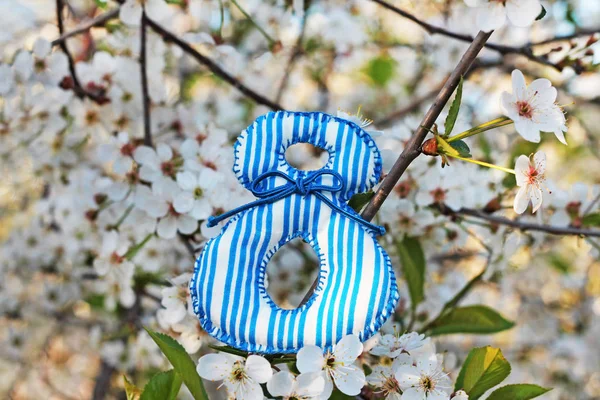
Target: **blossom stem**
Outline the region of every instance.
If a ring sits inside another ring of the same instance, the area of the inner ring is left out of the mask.
[[[452,142],[464,139],[465,138],[476,135],[485,131],[504,126],[508,125],[513,123],[513,121],[507,117],[501,117],[488,122],[487,122],[463,132],[451,137],[446,140],[448,142]]]
[[[493,164],[468,158],[453,155],[447,154],[446,155],[450,157],[455,158],[472,163],[490,168],[497,169],[507,173],[513,174],[514,176],[515,172],[513,169],[511,169],[503,167]]]
[[[270,46],[274,45],[276,42],[251,16],[241,7],[237,1],[238,0],[230,0],[246,18],[256,27],[267,40],[268,41]]]
[[[116,229],[118,229],[120,226],[125,220],[131,212],[133,209],[134,205],[132,204],[126,209],[124,213],[119,219],[116,223],[114,227]]]
[[[145,245],[154,235],[155,234],[151,233],[146,236],[141,242],[135,245],[127,251],[127,252],[124,257],[128,260],[131,260]]]
[[[219,38],[222,39],[222,32],[224,24],[224,7],[223,0],[219,0],[220,21],[218,32]]]

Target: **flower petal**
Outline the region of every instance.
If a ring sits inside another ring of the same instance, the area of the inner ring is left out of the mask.
[[[534,213],[541,207],[543,198],[542,191],[539,187],[533,186],[531,188],[531,193],[532,211]]]
[[[213,354],[208,354],[200,358],[198,362],[197,369],[198,374],[203,378],[212,381],[224,380],[230,373],[232,369],[234,360],[227,355],[212,353]]]
[[[363,351],[363,345],[358,336],[351,334],[345,336],[335,345],[334,354],[336,361],[341,361],[347,363],[353,363]]]
[[[394,374],[402,390],[409,388],[418,384],[420,380],[420,374],[416,367],[409,365],[401,365],[395,370]]]
[[[175,217],[171,216],[163,217],[159,222],[157,226],[157,233],[159,237],[166,239],[171,239],[175,237],[177,232],[177,221]]]
[[[323,349],[313,345],[309,345],[304,347],[298,352],[297,357],[296,366],[301,373],[312,372],[317,372],[323,369],[324,364]]]
[[[531,25],[542,11],[542,7],[539,0],[509,0],[506,4],[506,9],[507,15],[511,23],[519,27],[526,27]]]
[[[336,387],[343,393],[352,396],[360,394],[361,390],[366,383],[366,378],[362,369],[354,365],[344,367],[340,367],[341,371],[338,373],[334,373],[333,377]]]
[[[524,155],[522,155],[517,158],[514,169],[515,171],[516,182],[519,187],[524,186],[527,182],[527,176],[530,166],[530,161],[528,157]]]
[[[173,153],[171,147],[164,143],[158,143],[156,152],[161,162],[162,161],[168,161],[173,157]]]
[[[545,152],[541,151],[539,151],[534,154],[533,160],[535,168],[538,174],[538,176],[543,175],[545,174],[546,170],[546,165],[547,165]]]
[[[181,192],[175,196],[173,203],[173,208],[174,206],[175,211],[181,214],[186,213],[192,210],[194,206],[195,200],[193,196],[190,192]]]
[[[52,45],[46,40],[42,38],[38,38],[35,42],[33,46],[33,53],[36,57],[40,58],[44,58],[50,53]]]
[[[478,9],[477,22],[480,29],[487,32],[501,28],[505,24],[506,20],[506,11],[504,5],[498,2],[496,3],[491,3]]]
[[[540,143],[540,130],[538,126],[532,121],[528,119],[520,119],[515,122],[515,128],[520,135],[526,140],[535,143]]]
[[[196,175],[189,171],[185,171],[177,173],[176,178],[178,184],[180,188],[187,191],[191,191],[195,189],[197,182]]]
[[[326,382],[324,378],[322,373],[315,372],[311,373],[306,373],[298,375],[296,379],[296,394],[300,397],[314,397],[323,393],[325,388]]]
[[[197,230],[198,226],[198,221],[195,219],[186,215],[182,215],[177,218],[177,228],[180,233],[189,235],[193,233]]]
[[[529,185],[521,186],[515,197],[514,202],[513,208],[516,213],[520,214],[524,213],[527,208],[529,201],[528,193]]]
[[[135,161],[143,165],[153,166],[156,169],[158,169],[160,162],[158,156],[154,150],[150,147],[146,146],[140,146],[135,149],[133,156]]]
[[[140,24],[142,12],[142,5],[138,4],[137,0],[127,0],[121,7],[119,12],[119,16],[121,20],[125,24],[133,26],[137,26]]]
[[[270,394],[275,397],[283,396],[284,397],[291,397],[295,383],[294,375],[289,372],[285,371],[280,371],[273,375],[271,379],[267,383],[267,388]]]
[[[513,94],[517,100],[526,100],[527,87],[523,73],[519,69],[514,69],[511,75],[512,80]]]
[[[249,377],[253,379],[259,383],[265,383],[271,378],[273,374],[272,369],[270,364],[264,357],[256,355],[251,355],[247,358],[246,365],[246,371]]]
[[[567,145],[567,144],[562,128],[558,128],[557,130],[556,128],[553,132],[559,141],[565,145]]]

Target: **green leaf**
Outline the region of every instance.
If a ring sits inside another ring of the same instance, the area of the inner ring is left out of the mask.
[[[105,10],[107,7],[107,1],[105,0],[94,0],[95,3],[98,8]]]
[[[488,307],[480,305],[455,308],[442,316],[431,326],[429,333],[431,336],[447,334],[461,333],[486,334],[500,332],[512,328],[514,323],[506,319],[496,311]]]
[[[547,12],[547,11],[544,6],[542,6],[542,10],[538,16],[536,17],[536,21],[543,19],[546,16]]]
[[[397,241],[396,246],[402,265],[402,269],[408,286],[413,309],[424,299],[425,263],[425,258],[423,250],[419,241],[415,238],[406,236],[402,241]]]
[[[181,377],[173,369],[166,372],[161,372],[154,375],[146,385],[142,394],[139,400],[175,400],[182,384]]]
[[[374,195],[374,191],[370,191],[368,192],[355,194],[350,200],[347,204],[352,208],[358,213],[366,206]]]
[[[462,99],[463,87],[463,77],[461,76],[457,89],[455,97],[453,101],[449,110],[449,113],[445,121],[444,128],[445,126],[444,136],[447,137],[450,135],[455,125],[460,108],[461,103]]]
[[[194,362],[181,344],[169,336],[164,334],[155,332],[149,329],[145,328],[146,330],[173,366],[174,369],[181,378],[193,396],[197,400],[203,400],[208,398],[201,379],[196,370],[196,366]]]
[[[466,142],[462,140],[459,140],[449,143],[451,147],[452,147],[456,150],[457,150],[460,156],[466,158],[471,158],[472,156],[470,152],[470,149]]]
[[[455,386],[455,391],[463,389],[469,395],[469,400],[476,400],[488,390],[499,384],[510,374],[511,368],[509,363],[504,357],[501,350],[487,346],[472,349],[466,359],[457,378]],[[510,396],[505,399],[512,399]]]
[[[546,393],[552,389],[548,388],[544,388],[536,385],[530,384],[514,384],[502,387],[496,390],[489,396],[487,400],[503,400],[507,399],[516,400],[527,400],[532,399]]]
[[[392,58],[387,55],[383,55],[374,58],[370,60],[365,69],[365,72],[376,86],[383,87],[392,79],[395,73],[396,61]]]
[[[572,263],[567,259],[557,254],[551,254],[548,258],[550,266],[553,267],[558,271],[563,274],[568,274],[573,270]]]
[[[600,226],[600,213],[592,213],[584,216],[582,220],[582,224],[587,227],[591,226],[593,227]]]
[[[130,382],[125,375],[123,375],[125,392],[126,392],[126,399],[129,400],[137,400],[139,399],[142,392],[139,388]]]

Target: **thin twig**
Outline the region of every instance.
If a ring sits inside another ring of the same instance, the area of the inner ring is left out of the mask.
[[[416,111],[427,101],[437,95],[443,86],[443,82],[434,89],[415,99],[409,104],[378,120],[373,123],[379,128],[384,128],[389,126],[398,120]]]
[[[468,216],[480,219],[495,224],[509,226],[522,231],[536,231],[543,232],[554,235],[569,235],[593,237],[600,237],[600,230],[594,230],[571,227],[562,227],[540,224],[524,222],[494,215],[486,213],[482,211],[468,208],[464,208],[454,211],[447,207],[440,207],[441,212],[445,215],[452,216]]]
[[[592,201],[584,211],[583,214],[584,216],[588,214],[592,211],[594,207],[600,200],[600,194],[598,194]]]
[[[384,117],[375,121],[373,124],[379,128],[385,128],[391,126],[396,121],[418,110],[423,103],[436,96],[442,88],[447,77],[432,90],[419,97],[418,97],[409,104],[402,108]],[[498,61],[486,62],[482,62],[478,60],[475,60],[472,65],[469,71],[465,74],[464,79],[465,79],[478,69],[486,69],[498,67],[503,65],[503,63]]]
[[[224,70],[212,60],[201,54],[186,42],[180,39],[175,35],[158,24],[150,18],[146,18],[148,26],[149,26],[166,41],[175,44],[199,62],[204,65],[212,72],[239,90],[239,91],[259,104],[264,105],[274,110],[283,110],[282,106],[258,93],[246,86],[239,80]]]
[[[92,396],[92,400],[101,400],[105,399],[109,392],[109,388],[111,387],[111,382],[113,374],[116,372],[116,369],[105,361],[102,361],[99,373],[96,377]]]
[[[305,2],[305,8],[301,24],[301,29],[292,53],[289,59],[285,69],[284,74],[276,95],[275,102],[279,103],[283,94],[285,91],[289,82],[289,79],[295,63],[303,53],[303,43],[305,35],[306,30],[307,16],[306,7],[307,7]]]
[[[72,83],[66,84],[65,88],[69,88],[73,90],[78,97],[82,98],[87,97],[99,103],[104,103],[107,99],[103,96],[88,92],[82,86],[76,73],[75,62],[72,55],[67,46],[66,41],[62,40],[59,44],[68,61],[68,65],[70,76]],[[62,36],[64,33],[64,27],[63,16],[64,0],[56,0],[56,7],[57,23],[59,32]]]
[[[91,28],[103,26],[110,20],[117,17],[119,13],[119,6],[102,14],[84,23],[78,27],[73,30],[66,33],[61,32],[59,37],[51,42],[52,46],[60,45],[60,44],[64,43],[67,39],[85,32],[89,31]]]
[[[147,23],[148,19],[144,9],[142,13],[140,32],[140,68],[141,74],[142,96],[144,124],[144,145],[152,147],[151,119],[150,108],[151,104],[148,87],[147,64]]]
[[[552,67],[560,71],[563,68],[557,63],[550,62],[545,56],[536,56],[533,51],[533,47],[571,39],[582,36],[594,34],[600,32],[600,28],[586,30],[580,30],[571,35],[563,36],[559,36],[538,42],[531,42],[523,46],[510,46],[491,43],[486,43],[485,47],[502,55],[516,54],[522,55],[535,62]],[[421,20],[412,14],[393,5],[383,0],[371,0],[383,7],[400,15],[414,22],[423,28],[430,34],[439,34],[465,42],[471,42],[475,39],[470,35],[457,33],[441,27],[433,25]]]

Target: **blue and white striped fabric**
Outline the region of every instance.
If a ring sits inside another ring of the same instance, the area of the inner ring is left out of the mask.
[[[360,223],[329,206],[315,195],[294,193],[277,201],[252,207],[233,216],[219,234],[208,242],[196,262],[195,272],[190,287],[194,308],[204,329],[216,339],[241,350],[263,353],[292,353],[309,344],[328,349],[345,335],[352,333],[365,340],[374,334],[392,313],[399,297],[395,278],[389,257],[376,240],[375,233]],[[311,173],[294,169],[285,160],[285,150],[292,145],[303,141],[328,151],[329,159],[325,167],[339,173],[344,181],[344,190],[337,192],[320,192],[347,213],[356,214],[346,203],[353,194],[367,191],[378,182],[381,171],[380,154],[372,138],[356,124],[324,113],[305,113],[280,111],[261,116],[243,132],[235,144],[234,172],[242,184],[250,190],[252,182],[268,171],[279,170],[295,180]],[[266,266],[277,250],[295,237],[301,237],[310,244],[319,257],[320,267],[318,286],[307,303],[294,310],[282,310],[272,301],[264,286]],[[271,176],[263,180],[263,188],[268,190],[289,183],[281,177]],[[333,185],[334,176],[323,175],[316,178],[319,184]]]

